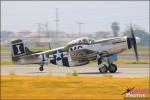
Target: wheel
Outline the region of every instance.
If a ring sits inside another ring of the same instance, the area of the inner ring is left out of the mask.
[[[105,64],[103,65],[99,65],[99,69],[100,73],[106,73],[108,70],[107,66]]]
[[[115,73],[117,70],[117,66],[115,64],[111,64],[111,66],[110,64],[108,69],[110,73]]]
[[[38,70],[43,71],[44,70],[43,66],[38,68],[40,69]]]

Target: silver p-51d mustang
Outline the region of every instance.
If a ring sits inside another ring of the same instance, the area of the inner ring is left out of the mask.
[[[49,63],[57,65],[66,66],[66,67],[79,66],[84,65],[89,63],[89,61],[96,60],[98,61],[98,65],[99,71],[102,73],[106,73],[108,70],[110,73],[114,73],[117,71],[117,67],[113,62],[117,60],[117,54],[122,52],[128,49],[133,48],[134,48],[136,58],[138,61],[137,47],[136,40],[138,43],[139,39],[140,38],[135,37],[134,34],[132,27],[131,25],[131,37],[123,36],[125,37],[120,37],[110,38],[99,40],[92,40],[88,38],[82,38],[74,40],[68,43],[66,46],[45,51],[41,52],[36,52],[30,51],[25,45],[24,47],[23,41],[19,39],[11,42],[12,44],[12,59],[13,63],[18,64],[38,64],[40,65],[39,70],[42,71],[43,71],[44,68],[43,67],[44,65]],[[106,59],[108,61],[107,65],[103,63]]]

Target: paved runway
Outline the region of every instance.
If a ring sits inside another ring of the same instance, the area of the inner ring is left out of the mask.
[[[41,72],[37,69],[39,69],[39,66],[37,65],[13,65],[7,66],[9,65],[3,66],[1,66],[1,74],[4,75],[16,74],[17,75],[70,75],[75,72],[78,73],[79,76],[98,76],[107,75],[111,75],[115,77],[140,77],[149,76],[149,65],[147,64],[124,64],[118,65],[118,69],[116,73],[109,73],[109,72],[105,74],[100,74],[99,70],[98,69],[97,65],[89,64],[89,65],[74,67],[66,67],[51,65],[45,65],[44,69],[45,70]]]

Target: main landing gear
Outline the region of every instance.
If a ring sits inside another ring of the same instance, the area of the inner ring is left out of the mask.
[[[39,70],[42,71],[44,70],[44,66],[43,68],[44,65],[40,65]]]
[[[107,65],[104,64],[100,65],[102,64],[98,65],[100,73],[105,73],[109,70],[108,69]]]
[[[102,56],[101,58],[100,56],[98,59],[98,66],[100,73],[107,73],[108,70],[110,73],[115,73],[117,70],[117,66],[115,64],[111,63],[108,61],[108,65],[104,64],[102,64],[103,60]]]
[[[117,66],[116,65],[111,63],[108,68],[110,73],[115,73],[117,70]]]

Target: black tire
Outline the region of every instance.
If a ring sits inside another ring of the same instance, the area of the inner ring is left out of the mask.
[[[107,66],[105,64],[101,67],[99,67],[100,74],[101,73],[106,73],[108,70]]]
[[[42,67],[40,67],[39,70],[42,71],[45,69]]]
[[[110,73],[115,73],[117,70],[117,66],[115,64],[111,64],[108,69]]]

